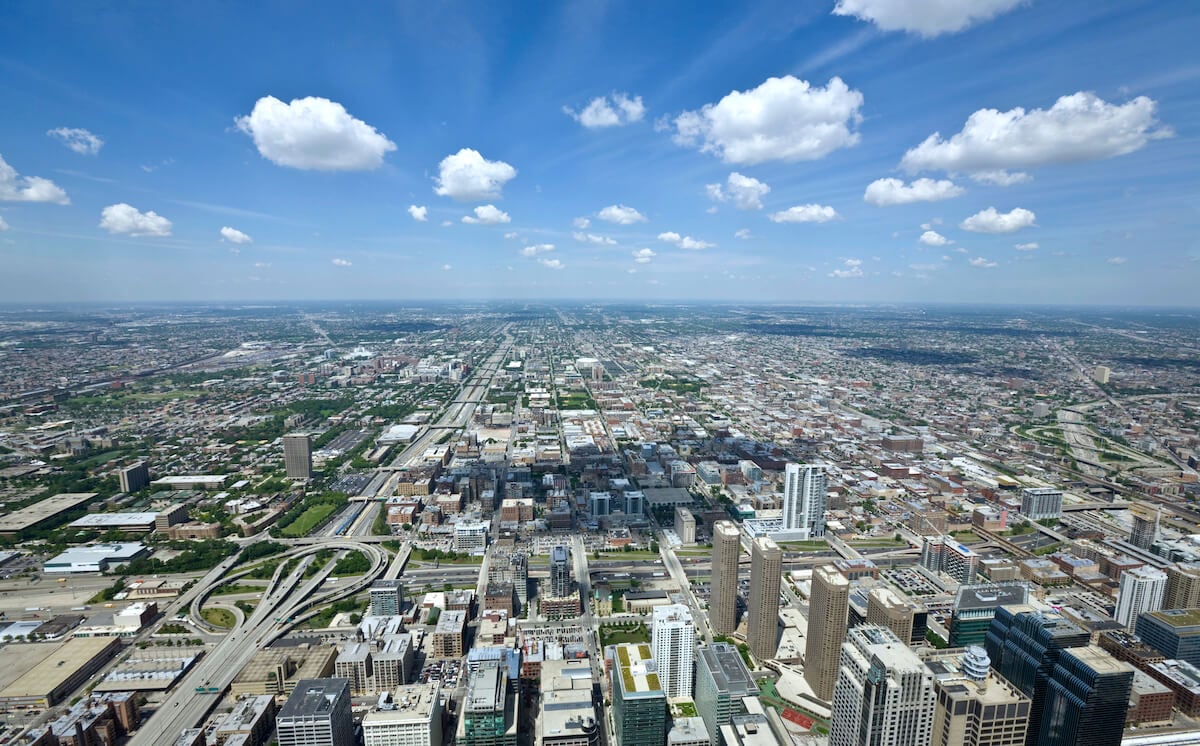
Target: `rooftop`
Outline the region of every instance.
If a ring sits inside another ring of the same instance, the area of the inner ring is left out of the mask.
[[[1009,583],[961,585],[955,597],[954,609],[961,610],[995,608],[1001,606],[1020,605],[1028,603],[1029,593],[1028,585],[1023,582],[1013,582]]]
[[[62,493],[47,498],[8,514],[0,518],[0,532],[13,532],[23,530],[96,497],[99,493]]]
[[[698,649],[697,656],[702,666],[711,672],[718,691],[728,693],[731,697],[756,696],[759,690],[752,678],[750,672],[736,647],[727,643],[716,643]]]
[[[1192,609],[1177,609],[1149,612],[1150,616],[1176,629],[1200,626],[1200,608],[1194,608]]]
[[[441,611],[435,630],[435,634],[460,634],[464,630],[466,622],[466,612],[462,610]]]
[[[416,684],[397,687],[391,694],[389,703],[382,708],[373,710],[365,715],[363,721],[364,729],[371,724],[393,723],[399,721],[429,721],[440,704],[440,682],[430,682],[426,684]]]
[[[337,700],[343,693],[349,701],[349,681],[343,678],[303,679],[298,682],[293,692],[279,712],[278,719],[283,720],[301,718],[323,717],[331,713]]]

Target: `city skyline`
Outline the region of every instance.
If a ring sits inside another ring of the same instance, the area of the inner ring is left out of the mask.
[[[9,302],[270,301],[352,298],[551,300],[557,298],[811,302],[967,302],[1192,306],[1200,255],[1194,245],[1195,80],[1200,73],[1179,58],[1200,17],[1193,8],[1112,7],[1003,0],[898,16],[879,0],[742,7],[523,6],[509,16],[489,7],[447,4],[432,8],[309,10],[286,20],[249,7],[85,8],[26,3],[5,6],[0,67],[8,116],[0,125],[0,247],[6,266],[0,292]]]

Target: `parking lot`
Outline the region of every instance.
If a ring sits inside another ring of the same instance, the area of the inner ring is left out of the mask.
[[[445,689],[453,689],[457,686],[461,673],[462,661],[457,659],[441,660],[427,661],[422,669],[417,681],[422,684],[430,682],[440,682]]]

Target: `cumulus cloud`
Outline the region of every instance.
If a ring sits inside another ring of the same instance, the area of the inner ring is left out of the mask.
[[[976,257],[967,261],[971,266],[979,268],[993,268],[999,265],[997,262],[991,261],[983,257]]]
[[[836,269],[829,273],[830,277],[843,279],[852,278],[860,278],[864,276],[862,268],[862,260],[851,258],[843,261],[842,268]]]
[[[172,222],[152,211],[141,212],[129,204],[119,203],[103,208],[101,221],[98,226],[114,234],[134,236],[171,236]]]
[[[1024,0],[838,0],[833,11],[835,15],[850,16],[873,23],[883,31],[905,31],[929,38],[943,34],[959,32],[971,26],[991,19],[1020,5]]]
[[[556,250],[554,244],[538,244],[524,247],[520,250],[520,255],[527,257],[535,257],[540,254]]]
[[[573,226],[581,230],[590,227],[591,222],[589,218],[585,217],[576,217],[573,221]]]
[[[614,245],[617,243],[614,239],[604,236],[594,234],[579,232],[574,232],[572,235],[575,240],[582,243],[588,243],[598,245]]]
[[[772,214],[768,217],[772,222],[781,223],[824,223],[839,217],[834,207],[815,204],[807,204],[793,207]]]
[[[440,267],[442,271],[450,271],[453,269],[451,264],[444,264]]]
[[[1032,176],[1024,172],[1012,172],[1001,169],[995,170],[981,171],[970,174],[970,178],[976,182],[988,184],[996,186],[1011,186],[1017,184],[1024,183],[1032,180]]]
[[[596,217],[602,220],[623,225],[628,225],[640,222],[647,222],[648,220],[644,215],[634,208],[623,205],[611,205],[604,208],[597,213]]]
[[[277,165],[306,170],[341,171],[373,170],[381,166],[386,153],[396,150],[396,145],[373,127],[349,114],[341,104],[319,97],[308,97],[285,103],[272,96],[264,96],[257,101],[251,113],[234,120],[238,129],[251,136],[260,154]]]
[[[462,218],[462,223],[475,224],[503,224],[512,222],[509,214],[495,207],[494,205],[489,204],[474,208],[474,216],[467,215]]]
[[[252,243],[252,238],[244,232],[231,227],[225,226],[220,229],[220,234],[225,240],[235,244],[247,244]]]
[[[864,194],[864,202],[878,206],[889,206],[907,204],[918,202],[936,202],[960,196],[966,191],[949,180],[935,180],[927,178],[920,178],[907,185],[901,180],[896,178],[882,178],[870,183]]]
[[[752,236],[750,229],[740,229],[734,233],[735,238],[746,240],[750,239]]]
[[[517,169],[502,161],[488,161],[476,150],[464,148],[458,152],[443,159],[439,165],[439,175],[435,178],[436,186],[434,192],[441,196],[447,196],[460,201],[481,201],[487,199],[499,199],[505,184],[517,176]]]
[[[748,177],[736,172],[731,172],[728,177],[724,189],[720,183],[706,185],[706,191],[710,199],[721,202],[730,201],[739,209],[748,210],[761,210],[763,206],[761,199],[772,190],[770,186],[752,177]]]
[[[70,201],[65,191],[49,180],[41,177],[22,177],[0,155],[0,201],[29,202],[47,202],[68,205]]]
[[[919,241],[924,244],[937,247],[944,246],[954,242],[934,230],[925,230],[919,238]]]
[[[1009,233],[1035,225],[1035,212],[1022,208],[1016,208],[1008,213],[999,213],[994,207],[990,207],[967,218],[960,224],[960,228],[968,231],[984,233]]]
[[[80,128],[72,128],[60,127],[47,131],[47,135],[57,139],[74,152],[84,155],[97,155],[104,143],[103,139],[87,130]]]
[[[407,209],[408,214],[417,222],[427,222],[427,207],[425,206],[410,205]]]
[[[839,78],[833,77],[825,87],[815,87],[790,75],[780,78],[771,77],[755,89],[731,92],[715,104],[710,103],[696,111],[685,111],[674,119],[674,142],[712,154],[729,163],[754,164],[775,160],[789,162],[820,159],[839,148],[854,146],[859,140],[859,134],[853,130],[861,118],[859,111],[864,101],[861,92],[851,89]]]
[[[586,107],[577,112],[570,107],[564,106],[562,111],[586,128],[593,129],[627,125],[642,120],[645,113],[645,107],[640,96],[630,97],[624,93],[612,93],[611,98],[603,96],[592,99]]]
[[[0,217],[0,231],[6,231],[10,229],[9,224],[5,221],[3,217]]]
[[[1014,248],[1019,251],[1031,251],[1039,249],[1039,244],[1036,242],[1030,242],[1028,243],[1023,243],[1015,244]]]
[[[1105,260],[1110,264],[1118,265],[1126,263],[1128,261],[1126,257],[1115,256]]]
[[[348,260],[340,258],[335,258],[331,260],[332,264],[339,267],[348,267],[352,266],[352,262]]]
[[[1009,170],[1110,158],[1139,150],[1151,140],[1172,136],[1171,129],[1160,126],[1156,118],[1156,102],[1146,97],[1139,97],[1120,105],[1110,104],[1089,92],[1079,92],[1058,99],[1051,108],[1028,111],[1020,107],[1003,112],[993,109],[981,109],[970,115],[961,131],[945,140],[936,132],[904,155],[900,165],[909,171],[938,170],[979,174],[980,180],[1003,185],[1027,177],[1023,174],[1010,174]]]
[[[632,252],[635,262],[642,264],[649,263],[654,256],[656,256],[656,252],[648,248],[642,248]]]
[[[658,239],[682,249],[691,250],[700,250],[715,247],[716,244],[700,240],[694,239],[689,236],[682,236],[675,232],[663,232],[658,235]]]
[[[552,259],[542,258],[538,260],[544,267],[557,270],[565,268],[565,264],[556,258]]]

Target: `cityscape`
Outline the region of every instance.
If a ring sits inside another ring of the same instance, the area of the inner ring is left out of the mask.
[[[477,2],[105,3],[16,0],[0,4],[0,505],[0,746],[1200,746],[1200,112],[1194,54],[1200,4],[1028,0],[845,0]]]

